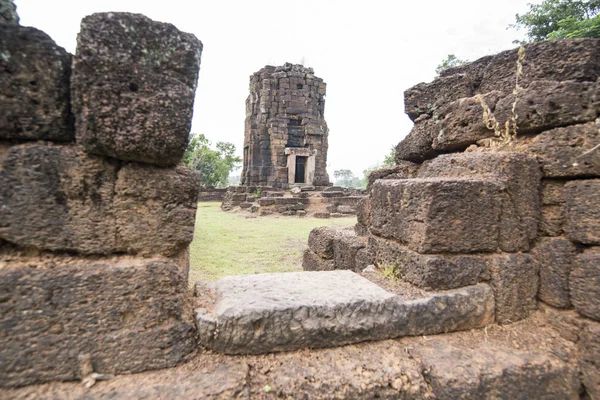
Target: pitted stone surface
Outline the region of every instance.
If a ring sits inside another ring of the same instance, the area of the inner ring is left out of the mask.
[[[565,213],[566,225],[565,230],[569,238],[573,241],[589,245],[600,245],[600,179],[591,179],[587,180],[576,180],[567,183],[564,188],[566,200],[565,209]]]
[[[16,10],[16,6],[13,0],[0,0],[0,23],[7,24],[12,24],[16,25],[19,24],[19,17]]]
[[[374,183],[371,195],[371,230],[374,234],[406,244],[411,250],[421,253],[465,253],[495,251],[499,245],[499,223],[502,203],[506,201],[504,185],[495,180],[476,178],[436,178],[393,180],[379,180]]]
[[[49,140],[63,142],[74,140],[74,128],[69,99],[70,93],[71,55],[53,41],[47,34],[34,28],[0,23],[0,69],[2,73],[0,77],[0,139],[37,140]],[[3,6],[0,2],[0,14]]]
[[[424,299],[405,301],[350,271],[325,271],[272,274],[226,277],[216,282],[217,300],[213,310],[196,309],[196,319],[199,331],[200,344],[216,351],[231,354],[254,354],[303,348],[332,347],[351,343],[412,335],[434,334],[481,327],[494,322],[494,303],[491,289],[486,285],[472,286],[458,290],[434,294]]]
[[[120,13],[97,13],[83,19],[75,58],[72,81],[77,141],[88,152],[116,158],[165,166],[175,165],[181,160],[187,146],[202,48],[202,44],[194,35],[182,32],[170,24],[155,22],[140,14]]]

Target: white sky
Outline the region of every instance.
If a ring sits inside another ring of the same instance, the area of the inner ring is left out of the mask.
[[[227,141],[235,144],[240,155],[243,146],[245,107],[250,75],[266,65],[281,65],[286,62],[298,63],[302,61],[327,83],[325,117],[329,127],[328,171],[332,180],[335,169],[350,169],[360,178],[364,169],[382,161],[389,149],[409,133],[412,123],[403,112],[403,93],[407,88],[434,78],[436,66],[451,52],[460,58],[472,60],[513,47],[512,40],[522,38],[522,33],[506,27],[514,21],[515,14],[527,11],[527,2],[539,4],[540,0],[511,0],[495,1],[473,0],[431,0],[426,2],[394,0],[306,0],[290,1],[274,0],[228,1],[174,0],[164,1],[142,0],[15,0],[22,25],[33,26],[46,32],[60,45],[74,54],[80,19],[94,12],[119,11],[142,13],[155,20],[172,23],[181,30],[195,34],[204,44],[199,82],[196,97],[192,132],[205,134],[212,142]]]

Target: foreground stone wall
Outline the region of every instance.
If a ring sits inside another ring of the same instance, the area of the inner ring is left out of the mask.
[[[196,345],[193,323],[187,307],[188,246],[192,239],[199,187],[199,174],[179,165],[187,144],[202,47],[199,40],[169,24],[155,22],[139,14],[105,13],[88,16],[82,22],[75,57],[57,45],[46,34],[34,28],[19,26],[17,16],[4,18],[7,7],[2,2],[0,30],[0,68],[0,184],[0,386],[18,386],[47,381],[79,379],[92,372],[80,360],[91,359],[92,370],[99,373],[128,373],[173,366],[185,361]]]
[[[329,185],[329,178],[326,170],[328,143],[328,129],[324,117],[326,86],[322,79],[315,76],[313,69],[287,63],[280,67],[267,66],[250,76],[250,94],[246,101],[246,112],[243,163],[241,178],[242,185],[271,186],[277,188],[286,187],[294,182],[322,186]],[[295,161],[297,156],[306,157],[306,173],[303,182],[294,181]]]
[[[525,48],[520,95],[516,108],[519,138],[508,146],[489,145],[495,134],[485,126],[482,107],[475,96],[482,95],[501,126],[510,117],[514,96],[517,50],[506,51],[444,72],[432,82],[419,84],[405,92],[405,111],[415,124],[411,132],[396,148],[396,166],[373,172],[369,184],[369,197],[360,203],[355,233],[320,227],[311,232],[303,264],[306,270],[352,269],[358,271],[373,263],[382,268],[392,268],[402,280],[429,291],[452,289],[488,281],[494,292],[497,323],[506,324],[526,318],[540,306],[546,311],[549,321],[564,337],[577,343],[582,383],[591,398],[600,397],[600,370],[598,366],[600,319],[600,78],[600,39],[573,39],[529,44]]]

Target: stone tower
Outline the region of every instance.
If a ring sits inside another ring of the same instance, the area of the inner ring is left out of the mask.
[[[328,142],[328,129],[324,117],[326,85],[321,78],[315,77],[312,68],[287,63],[280,67],[267,66],[252,75],[250,79],[250,93],[246,101],[246,113],[242,179],[242,185],[267,185],[275,187],[286,187],[296,184],[324,186],[329,185],[329,179],[326,169]]]

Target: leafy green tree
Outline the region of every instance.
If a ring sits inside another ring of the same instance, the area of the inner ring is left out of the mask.
[[[392,146],[389,153],[384,157],[384,160],[382,164],[382,167],[391,167],[395,165],[395,146]]]
[[[589,37],[600,37],[600,0],[546,0],[539,4],[528,4],[529,8],[528,12],[522,15],[516,14],[516,23],[509,26],[513,28],[526,30],[526,42],[540,41],[544,40],[564,38]]]
[[[446,59],[443,60],[436,68],[436,74],[438,75],[443,71],[447,69],[463,65],[469,62],[468,60],[463,60],[458,58],[453,54],[449,54]]]
[[[241,162],[241,158],[235,155],[236,146],[228,142],[217,142],[215,150],[211,148],[211,142],[202,134],[192,137],[184,155],[183,162],[187,167],[197,170],[200,174],[202,185],[210,185],[218,187],[223,187],[227,186],[228,178],[231,171],[238,168]]]

